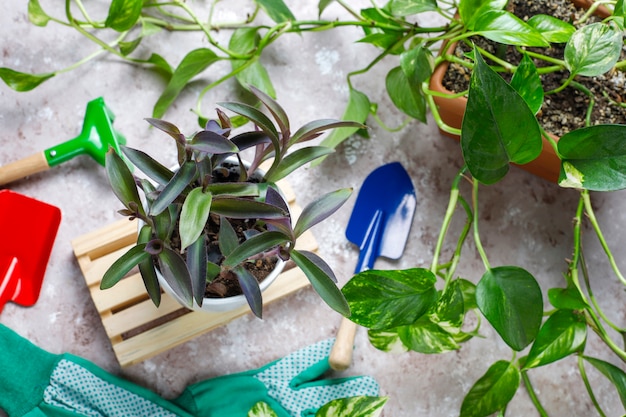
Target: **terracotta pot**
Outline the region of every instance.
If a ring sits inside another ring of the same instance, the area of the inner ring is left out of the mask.
[[[560,160],[549,141],[543,137],[543,146],[542,151],[538,158],[527,164],[517,166],[525,170],[554,183],[558,182],[560,170]],[[434,96],[434,100],[439,109],[441,119],[448,125],[457,129],[461,129],[463,117],[467,103],[466,97],[449,98]],[[436,67],[431,77],[429,86],[431,90],[450,95],[456,94],[443,87],[443,79],[449,66],[449,61],[444,61]],[[603,18],[608,16],[612,13],[605,7],[600,5],[595,14]],[[575,5],[583,8],[587,8],[592,4],[592,0],[572,0]],[[453,54],[456,47],[456,43],[447,46],[447,54]],[[442,134],[453,138],[459,140],[459,136],[440,130]],[[445,43],[440,51],[441,55],[446,48]],[[558,137],[551,135],[552,138],[558,141]]]

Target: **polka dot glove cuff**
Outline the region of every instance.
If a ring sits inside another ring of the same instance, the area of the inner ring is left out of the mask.
[[[316,411],[325,404],[336,399],[365,395],[370,396],[378,396],[379,386],[373,378],[364,376],[336,379],[327,379],[322,376],[330,369],[328,358],[335,339],[328,339],[300,350],[256,370],[210,379],[191,386],[185,392],[176,402],[181,406],[191,411],[193,415],[207,417],[216,416],[245,417],[253,405],[260,401],[267,402],[279,417],[303,417],[314,416]]]

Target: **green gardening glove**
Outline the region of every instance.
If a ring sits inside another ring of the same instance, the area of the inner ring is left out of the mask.
[[[223,416],[234,417],[245,417],[253,406],[260,401],[267,402],[279,417],[298,417],[313,416],[320,407],[332,400],[363,395],[370,396],[378,396],[379,387],[374,379],[366,376],[337,379],[324,379],[320,378],[330,369],[328,358],[335,339],[328,339],[298,351],[256,370],[206,380],[190,386],[184,392],[175,402],[197,417]]]
[[[11,417],[66,417],[79,415],[101,417],[246,417],[250,409],[261,400],[266,403],[281,417],[314,415],[315,410],[334,399],[363,395],[377,396],[378,385],[372,378],[364,377],[330,380],[318,379],[329,369],[328,357],[333,341],[327,340],[306,348],[257,370],[207,380],[188,387],[180,397],[172,402],[162,398],[152,391],[109,373],[85,359],[69,354],[54,355],[39,348],[0,323],[0,407]]]

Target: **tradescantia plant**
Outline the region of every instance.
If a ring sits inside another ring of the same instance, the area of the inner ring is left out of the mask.
[[[274,121],[268,115],[252,106],[240,103],[221,103],[222,107],[254,123],[256,128],[230,137],[232,124],[225,112],[218,109],[218,119],[209,121],[204,129],[187,138],[174,124],[158,119],[148,119],[149,124],[168,134],[174,141],[178,152],[178,167],[172,171],[142,151],[127,147],[121,148],[125,158],[148,178],[137,178],[122,157],[112,150],[106,156],[106,171],[114,192],[125,207],[120,213],[143,222],[136,244],[116,261],[103,276],[101,288],[109,288],[117,283],[133,268],[138,266],[147,291],[154,303],[159,306],[161,294],[156,272],[157,268],[177,296],[191,306],[193,300],[202,306],[206,284],[222,274],[234,274],[253,312],[261,318],[263,301],[257,280],[246,268],[246,264],[260,258],[277,257],[285,261],[291,259],[303,270],[315,289],[329,306],[343,315],[349,315],[349,310],[329,266],[315,253],[296,249],[296,241],[303,233],[335,212],[350,197],[351,189],[341,189],[319,197],[304,208],[298,220],[294,223],[286,203],[275,183],[303,165],[333,151],[323,146],[306,146],[290,152],[292,146],[306,142],[333,128],[360,126],[356,123],[326,119],[311,121],[293,133],[284,109],[273,99],[253,87],[254,92]],[[244,218],[250,225],[238,236],[231,222]],[[254,149],[254,157],[246,168],[239,153],[247,149]],[[268,159],[272,161],[266,172],[259,177],[253,178],[260,164]],[[235,156],[234,168],[225,166],[225,159]],[[219,236],[217,245],[212,245],[211,236],[215,234]],[[236,173],[234,180],[229,173],[234,169]],[[210,227],[211,220],[218,226]]]
[[[562,285],[543,292],[534,276],[522,265],[493,266],[482,244],[479,220],[481,187],[496,183],[506,176],[511,163],[526,164],[537,158],[542,148],[542,130],[535,115],[543,103],[528,99],[544,96],[517,90],[515,80],[508,84],[484,59],[476,46],[472,52],[473,66],[466,109],[460,132],[464,166],[455,178],[430,268],[413,268],[405,270],[365,271],[354,276],[342,289],[352,312],[351,320],[367,328],[371,344],[382,351],[411,351],[427,354],[441,354],[459,349],[481,333],[481,317],[486,320],[512,352],[511,356],[485,365],[485,372],[468,391],[461,404],[460,415],[481,417],[498,413],[504,415],[513,396],[523,385],[541,416],[548,416],[540,395],[531,382],[533,370],[573,355],[577,357],[580,377],[589,394],[590,401],[600,415],[604,415],[602,400],[595,395],[586,370],[593,367],[608,379],[626,408],[626,372],[614,363],[626,364],[625,327],[612,319],[620,306],[603,306],[594,294],[593,277],[585,262],[582,235],[586,222],[597,237],[618,282],[626,287],[626,281],[605,238],[591,202],[591,191],[608,192],[626,188],[626,125],[593,125],[593,118],[588,118],[584,126],[549,142],[554,148],[561,163],[560,186],[577,189],[581,195],[577,205],[572,207],[573,229],[572,256],[568,259]],[[471,240],[484,266],[483,276],[459,277],[457,273],[462,251]],[[457,215],[464,216],[466,221],[453,243],[455,249],[451,259],[442,262],[440,255],[448,236],[452,220]],[[589,333],[595,333],[613,355],[610,360],[596,358],[589,353],[586,343]],[[607,66],[599,64],[586,66],[594,73],[606,72]],[[610,34],[614,42],[622,43],[621,18],[612,22],[620,32],[619,40]],[[572,51],[572,61],[582,63],[585,51]],[[476,327],[468,329],[470,316],[480,317]],[[468,184],[470,199],[465,199],[463,185]],[[527,59],[522,65],[534,67]],[[584,42],[573,47],[587,48]],[[544,311],[544,300],[551,305]]]

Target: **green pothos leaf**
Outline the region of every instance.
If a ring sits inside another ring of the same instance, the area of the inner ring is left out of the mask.
[[[31,74],[20,72],[4,67],[0,67],[0,78],[11,88],[19,92],[24,92],[32,90],[47,80],[55,76],[57,73]]]
[[[191,51],[183,58],[173,73],[166,88],[160,96],[153,108],[153,118],[161,118],[163,115],[191,79],[202,72],[212,64],[220,59],[212,50],[205,48],[200,48]],[[162,64],[162,61],[158,61],[158,64]]]
[[[453,280],[450,284],[440,296],[437,302],[428,314],[430,320],[448,332],[454,334],[460,332],[466,310],[464,303],[463,284],[461,280]]]
[[[626,373],[621,369],[614,365],[600,359],[584,356],[584,359],[602,373],[605,377],[611,381],[617,390],[622,403],[626,408]]]
[[[123,32],[132,28],[137,22],[141,14],[143,4],[143,0],[113,0],[110,5],[107,18],[105,22],[106,27],[111,28],[119,32]]]
[[[467,105],[462,123],[461,144],[464,159],[471,174],[482,183],[489,184],[495,183],[504,177],[508,171],[510,163],[524,164],[533,160],[540,154],[542,147],[542,138],[537,120],[523,98],[492,69],[487,65],[476,49],[474,52],[476,65],[472,73]]]
[[[386,397],[356,396],[355,397],[341,398],[333,400],[323,406],[316,412],[315,417],[378,417],[381,413],[384,406],[388,398]]]
[[[574,74],[586,76],[597,76],[603,74],[613,68],[616,63],[619,59],[621,51],[623,45],[622,32],[607,24],[598,22],[583,26],[572,35],[566,45],[564,53],[564,57],[569,70]]]
[[[140,44],[144,37],[150,36],[161,31],[161,27],[158,26],[146,20],[142,19],[141,22],[141,26],[142,28],[140,33],[135,39],[128,41],[124,41],[119,43],[120,52],[126,56],[132,53]]]
[[[460,417],[486,417],[498,411],[503,410],[513,397],[519,386],[521,377],[520,372],[514,364],[506,361],[498,361],[491,366],[488,370],[472,387],[464,399],[461,408]]]
[[[536,367],[551,363],[563,358],[579,350],[584,344],[586,340],[587,328],[586,323],[576,314],[571,310],[558,310],[548,318],[541,328],[534,343],[533,344],[523,367],[528,368]]]
[[[613,16],[619,17],[623,19],[624,18],[626,17],[626,9],[624,6],[624,0],[618,0],[615,5],[614,7]]]
[[[395,106],[408,115],[425,123],[426,121],[426,100],[422,93],[420,88],[412,85],[407,75],[403,72],[402,68],[398,66],[389,71],[386,78],[386,87],[388,94]]]
[[[574,26],[568,22],[562,20],[551,16],[541,14],[532,16],[527,22],[530,26],[539,31],[546,40],[553,43],[566,43],[575,31],[576,30]]]
[[[550,46],[541,33],[513,14],[507,11],[501,10],[490,10],[477,17],[474,23],[474,30],[486,38],[496,42],[511,45],[545,47]]]
[[[564,187],[582,188],[595,191],[612,191],[626,188],[626,125],[596,125],[575,130],[567,133],[561,137],[558,143],[558,152],[561,157],[562,163],[559,184]]]
[[[270,405],[262,401],[257,402],[250,410],[247,415],[247,417],[279,417],[276,413],[270,406]]]
[[[458,11],[464,26],[471,30],[475,30],[474,25],[475,21],[482,15],[493,10],[501,10],[507,5],[507,0],[464,0],[459,2],[459,6]]]
[[[476,287],[476,300],[480,310],[502,338],[504,342],[516,351],[521,351],[534,340],[541,325],[543,310],[543,303],[541,290],[535,278],[528,272],[522,268],[511,266],[491,268],[483,276]]]
[[[411,325],[402,326],[397,329],[399,337],[405,346],[410,350],[421,353],[430,354],[441,353],[459,349],[459,346],[452,334],[447,331],[438,324],[433,322],[428,316],[423,316]]]
[[[320,0],[319,4],[318,5],[318,17],[320,17],[325,9],[335,0]]]
[[[548,290],[548,297],[550,302],[555,308],[560,309],[583,310],[588,306],[582,297],[579,290],[573,286],[566,288],[552,288]]]
[[[370,342],[375,348],[388,353],[401,353],[406,352],[409,350],[400,338],[399,331],[400,327],[396,328],[384,330],[368,330],[368,337]]]
[[[282,23],[287,21],[291,21],[295,20],[295,17],[283,0],[255,0],[265,11],[272,20],[277,23]]]
[[[520,95],[524,99],[528,106],[534,114],[538,113],[542,106],[544,98],[544,92],[540,77],[536,67],[526,53],[524,55],[513,76],[510,84]]]
[[[41,6],[38,0],[29,0],[28,7],[28,15],[30,22],[36,25],[41,27],[46,26],[50,19],[50,18],[45,12]]]
[[[359,273],[344,285],[342,291],[348,301],[352,313],[351,320],[365,327],[376,330],[385,330],[404,325],[410,325],[427,312],[430,307],[436,302],[437,292],[434,286],[436,280],[434,275],[427,269],[419,268],[392,271],[378,270],[370,270]]]
[[[395,16],[403,17],[420,13],[430,11],[437,11],[438,8],[436,0],[392,0],[390,3],[391,13]]]
[[[253,52],[259,43],[260,37],[258,34],[258,27],[245,27],[236,29],[230,39],[229,44],[229,48],[235,52],[242,54],[252,54],[247,60],[239,59],[235,60],[231,60],[232,71],[236,71],[235,77],[241,86],[247,89],[252,86],[263,92],[272,98],[276,98],[276,93],[266,68],[258,61],[258,55],[254,55]]]

